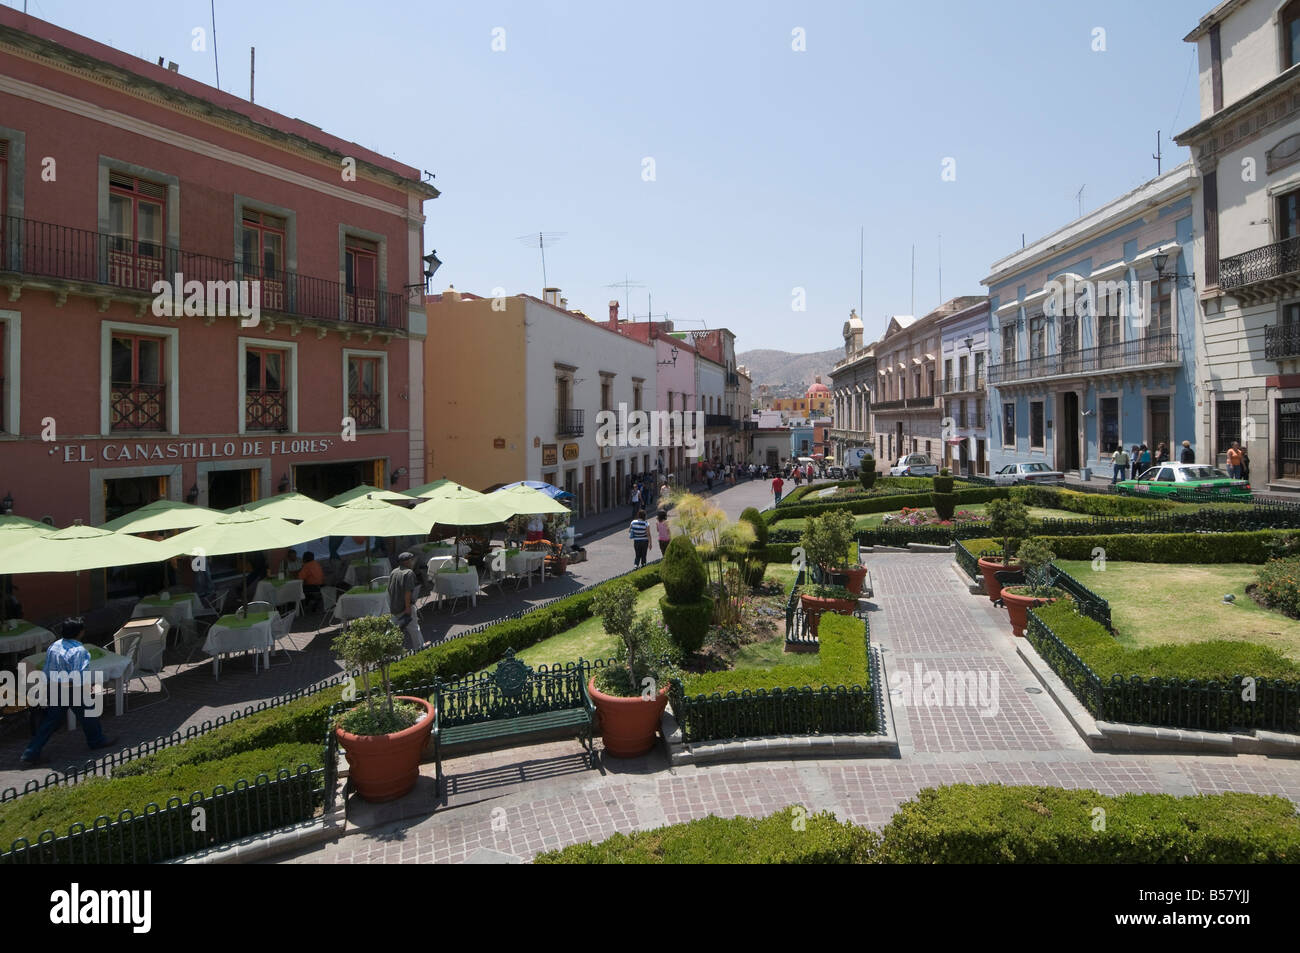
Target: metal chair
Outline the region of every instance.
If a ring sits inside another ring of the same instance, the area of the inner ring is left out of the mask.
[[[130,683],[138,679],[144,684],[144,691],[148,691],[143,670],[138,667],[143,636],[139,631],[138,632],[120,633],[113,638],[111,651],[130,659],[130,665],[122,680],[122,689],[124,693],[123,712],[128,709]],[[159,703],[169,698],[169,691],[159,672],[153,672],[158,681],[161,698],[139,707],[143,709]]]
[[[322,585],[319,590],[322,603],[322,612],[317,627],[322,628],[326,624],[337,624],[343,621],[339,615],[338,599],[342,591],[335,587]]]
[[[369,585],[372,590],[376,590],[386,588],[389,581],[389,576],[379,576],[371,579]]]
[[[291,609],[286,613],[272,617],[272,634],[274,640],[272,654],[277,652],[284,655],[285,659],[283,663],[276,663],[268,660],[268,667],[272,664],[290,664],[293,660],[283,644],[283,640],[291,635],[294,621],[297,616],[297,609]]]
[[[252,614],[267,613],[272,615],[276,614],[276,610],[270,603],[263,601],[256,601],[245,604],[243,612],[245,616]]]

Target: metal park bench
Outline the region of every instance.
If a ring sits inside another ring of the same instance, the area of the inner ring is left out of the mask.
[[[432,732],[438,793],[447,796],[442,766],[443,749],[463,746],[490,747],[497,741],[517,742],[519,738],[540,733],[572,730],[590,754],[594,755],[594,729],[595,707],[588,691],[589,666],[582,661],[552,670],[535,671],[515,657],[511,649],[491,673],[474,676],[448,684],[436,682],[433,697],[435,712]]]

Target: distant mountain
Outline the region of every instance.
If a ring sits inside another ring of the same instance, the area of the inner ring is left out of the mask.
[[[737,362],[746,366],[754,386],[755,395],[760,384],[767,384],[775,391],[794,391],[803,392],[818,374],[829,387],[829,373],[834,364],[844,356],[842,348],[809,353],[794,353],[771,349],[756,349],[738,353]]]

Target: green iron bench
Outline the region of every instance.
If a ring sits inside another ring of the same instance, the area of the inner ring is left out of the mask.
[[[438,794],[445,797],[447,792],[442,767],[442,749],[468,745],[488,745],[495,741],[516,739],[541,732],[572,730],[590,754],[594,756],[595,707],[587,689],[588,667],[583,663],[552,671],[537,672],[514,656],[511,649],[491,673],[474,676],[451,683],[436,682],[432,699],[435,709],[432,732]]]

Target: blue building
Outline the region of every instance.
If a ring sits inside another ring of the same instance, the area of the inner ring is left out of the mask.
[[[991,470],[1012,462],[1041,461],[1068,474],[1110,479],[1113,450],[1146,442],[1153,452],[1163,442],[1176,460],[1180,441],[1196,440],[1195,372],[1196,314],[1193,286],[1170,276],[1190,274],[1195,176],[1188,162],[997,262],[982,283],[989,288],[991,314],[989,384]]]

